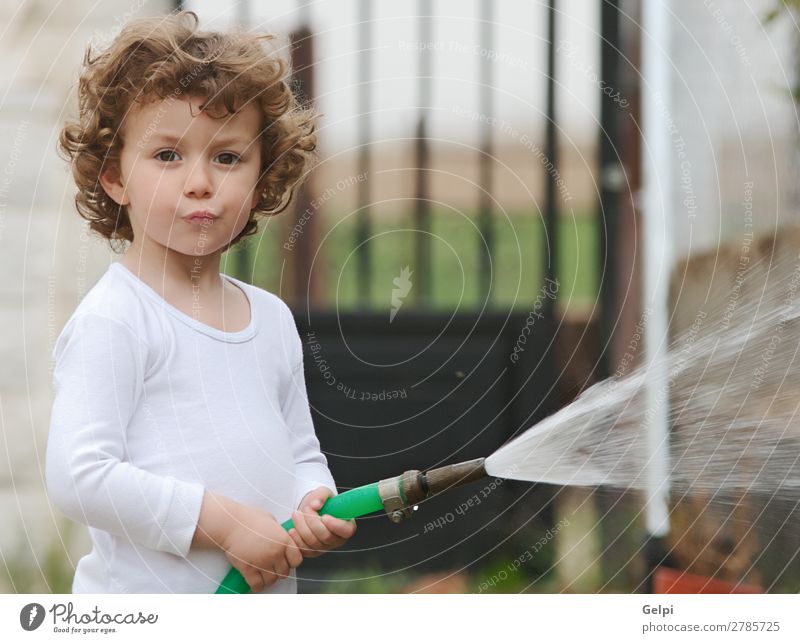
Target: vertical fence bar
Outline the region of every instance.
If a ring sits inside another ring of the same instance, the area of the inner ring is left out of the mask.
[[[372,71],[371,5],[369,0],[360,0],[358,7],[358,45],[359,49],[358,64],[358,143],[359,147],[358,160],[359,173],[367,176],[371,166],[371,155],[370,140],[372,135],[371,126],[371,87],[370,83]],[[363,308],[368,307],[370,302],[371,274],[371,256],[369,238],[371,225],[370,190],[370,180],[358,181],[358,213],[356,221],[356,248],[358,305]]]
[[[599,297],[600,301],[600,336],[601,348],[599,377],[605,378],[611,376],[614,353],[612,344],[619,311],[617,299],[618,263],[618,226],[620,202],[620,191],[625,187],[625,180],[619,157],[622,152],[617,146],[619,142],[619,108],[616,102],[600,89],[599,167],[600,180],[599,211],[597,215],[599,225],[600,267]],[[619,23],[619,0],[600,0],[601,5],[600,54],[601,77],[607,87],[617,90],[620,86],[620,55],[618,49],[620,44]]]
[[[417,297],[417,304],[422,307],[427,307],[430,302],[431,267],[430,238],[430,207],[428,177],[429,155],[429,144],[427,136],[427,121],[431,100],[431,56],[429,47],[421,46],[419,53],[418,90],[418,115],[415,150],[416,178],[415,213],[415,290]],[[431,41],[431,17],[428,13],[430,4],[424,0],[419,0],[418,7],[420,41],[425,44]]]
[[[234,271],[237,277],[248,282],[252,282],[254,275],[253,276],[256,253],[252,250],[253,241],[254,237],[251,236],[238,243],[232,253],[234,261]],[[242,0],[237,7],[236,20],[241,27],[246,29],[249,23],[249,7],[246,0]],[[178,0],[178,9],[182,11],[184,3]]]
[[[546,171],[545,240],[544,255],[548,261],[544,273],[548,279],[552,280],[556,279],[558,253],[557,236],[556,169],[558,165],[555,101],[555,67],[556,7],[556,0],[549,0],[547,12],[547,29],[548,35],[546,97],[546,130],[545,139],[546,155],[550,162],[551,171]],[[547,296],[545,299],[544,312],[550,327],[554,332],[555,308],[555,301]]]
[[[481,237],[478,248],[479,258],[479,271],[478,280],[480,291],[479,299],[489,304],[492,296],[492,272],[497,269],[492,263],[494,246],[492,197],[493,189],[492,173],[493,135],[490,123],[493,100],[493,72],[491,56],[487,55],[480,60],[480,107],[481,111],[480,166],[480,182],[478,224]],[[493,0],[481,0],[480,44],[487,52],[493,49]]]
[[[313,260],[319,241],[319,224],[316,216],[310,216],[303,226],[303,232],[297,240],[293,254],[292,269],[292,295],[296,303],[306,300],[310,304],[316,304],[320,301],[319,271],[312,271]],[[298,100],[303,104],[313,105],[315,93],[314,80],[314,61],[313,36],[308,22],[303,22],[291,34],[291,48],[293,79]],[[304,213],[312,212],[313,174],[303,181],[297,190],[294,208],[295,224],[299,222]]]

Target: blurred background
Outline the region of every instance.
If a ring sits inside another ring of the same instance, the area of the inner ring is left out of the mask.
[[[569,402],[590,384],[631,367],[642,355],[629,352],[651,295],[664,298],[671,333],[691,323],[703,293],[731,286],[743,237],[774,238],[798,224],[798,26],[794,5],[775,0],[657,0],[371,2],[367,0],[174,2],[151,0],[58,3],[10,0],[0,6],[0,226],[1,295],[0,443],[0,592],[69,592],[76,562],[90,548],[87,529],[63,519],[47,502],[43,470],[52,394],[50,353],[66,318],[116,257],[75,212],[70,169],[55,155],[58,130],[77,111],[75,84],[86,46],[104,48],[128,20],[188,8],[199,14],[202,28],[224,29],[235,24],[278,35],[282,54],[292,62],[295,91],[320,111],[318,161],[290,211],[263,222],[260,232],[225,255],[224,271],[282,296],[293,308],[306,352],[306,378],[317,432],[340,491],[398,474],[483,456]],[[380,515],[360,519],[358,535],[345,548],[305,563],[298,573],[302,592],[652,592],[654,568],[662,563],[691,574],[770,591],[800,590],[799,534],[743,528],[756,520],[741,503],[734,518],[685,502],[671,502],[671,533],[653,540],[638,495],[631,492],[503,481],[475,483],[422,504],[413,519],[396,526]],[[510,359],[527,323],[524,351]]]

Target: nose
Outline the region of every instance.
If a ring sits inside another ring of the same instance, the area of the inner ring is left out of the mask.
[[[197,161],[190,166],[185,181],[184,191],[186,196],[190,196],[198,198],[206,198],[212,195],[212,185],[210,173],[208,169],[202,161]]]

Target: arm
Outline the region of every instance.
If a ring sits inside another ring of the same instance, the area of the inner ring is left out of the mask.
[[[53,504],[70,519],[117,535],[143,546],[181,556],[188,554],[197,525],[204,493],[203,485],[154,474],[136,467],[126,460],[126,430],[143,391],[145,355],[144,346],[124,323],[98,314],[89,313],[73,318],[55,347],[56,366],[54,372],[55,397],[52,410],[46,457],[46,481],[48,494]]]
[[[293,507],[297,508],[306,495],[321,485],[331,489],[331,495],[337,495],[335,482],[327,465],[327,460],[320,450],[320,445],[313,426],[302,367],[294,371],[284,406],[284,416],[292,436],[292,448],[295,464],[295,490]]]
[[[319,442],[314,431],[307,394],[303,370],[302,342],[288,307],[285,310],[290,325],[286,332],[291,363],[293,367],[287,391],[281,403],[287,425],[292,434],[292,441],[296,472],[294,506],[297,510],[292,513],[294,528],[288,532],[304,557],[315,557],[344,544],[356,531],[355,520],[344,521],[329,515],[319,516],[318,512],[328,498],[337,495],[335,483],[327,465],[327,460],[320,450]]]
[[[206,491],[203,497],[201,508],[196,530],[191,544],[192,548],[207,549],[224,549],[226,539],[229,535],[231,526],[239,523],[238,512],[240,504],[226,497]]]
[[[283,577],[288,577],[290,570],[302,564],[303,557],[297,545],[277,522],[272,514],[253,507],[242,505],[229,498],[207,491],[204,496],[196,532],[192,541],[192,547],[203,549],[218,549],[223,551],[231,565],[236,569],[252,591],[259,592]],[[238,582],[233,578],[225,578],[234,587]]]
[[[298,508],[306,495],[321,485],[331,489],[331,495],[337,495],[335,482],[327,465],[327,460],[320,450],[320,445],[315,433],[308,400],[303,367],[302,343],[289,307],[284,306],[284,313],[287,319],[284,341],[292,368],[290,377],[284,384],[281,401],[281,406],[284,418],[291,435],[293,456],[296,468],[296,475],[293,508]]]

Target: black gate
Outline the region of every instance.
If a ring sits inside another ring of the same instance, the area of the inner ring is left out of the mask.
[[[493,306],[489,266],[493,249],[492,127],[484,125],[479,153],[483,195],[476,207],[481,239],[479,270],[471,278],[479,280],[487,307],[473,312],[443,313],[431,307],[430,197],[428,183],[431,144],[426,125],[431,93],[431,50],[419,51],[414,226],[418,232],[412,260],[417,268],[413,301],[395,318],[368,308],[345,312],[303,307],[312,284],[310,262],[314,248],[300,248],[289,258],[295,291],[288,294],[304,344],[306,381],[317,433],[340,491],[397,475],[408,469],[425,469],[488,455],[505,442],[553,412],[587,382],[606,373],[602,349],[610,344],[619,311],[614,285],[619,268],[616,216],[622,187],[603,181],[598,209],[599,285],[599,316],[575,322],[557,318],[556,300],[545,293],[558,279],[558,193],[555,172],[546,170],[545,212],[530,212],[544,224],[543,245],[525,250],[541,258],[543,279],[538,291],[525,295],[532,305],[526,311],[503,311]],[[396,526],[383,515],[360,519],[358,535],[342,549],[304,563],[300,577],[300,591],[317,591],[319,580],[373,569],[375,573],[479,567],[533,518],[546,526],[552,519],[553,486],[482,480],[421,504],[413,519]],[[544,152],[554,168],[558,166],[555,102],[556,0],[548,0],[547,94]],[[369,242],[371,220],[369,183],[360,184],[356,258],[359,269],[358,289],[363,302],[368,300],[372,257]],[[601,70],[607,85],[619,84],[618,1],[602,2]],[[603,176],[612,176],[620,155],[617,106],[604,96],[601,111],[599,163]],[[313,98],[313,38],[309,30],[295,33],[293,55],[299,90]],[[360,3],[359,82],[363,89],[370,84],[370,2]],[[359,93],[361,172],[370,171],[370,100],[366,88]],[[492,61],[485,55],[481,60],[481,113],[492,113]],[[480,25],[482,46],[492,51],[492,2],[483,0]],[[425,2],[419,2],[419,41],[430,40],[432,23]],[[246,279],[253,260],[241,251],[238,273]]]

